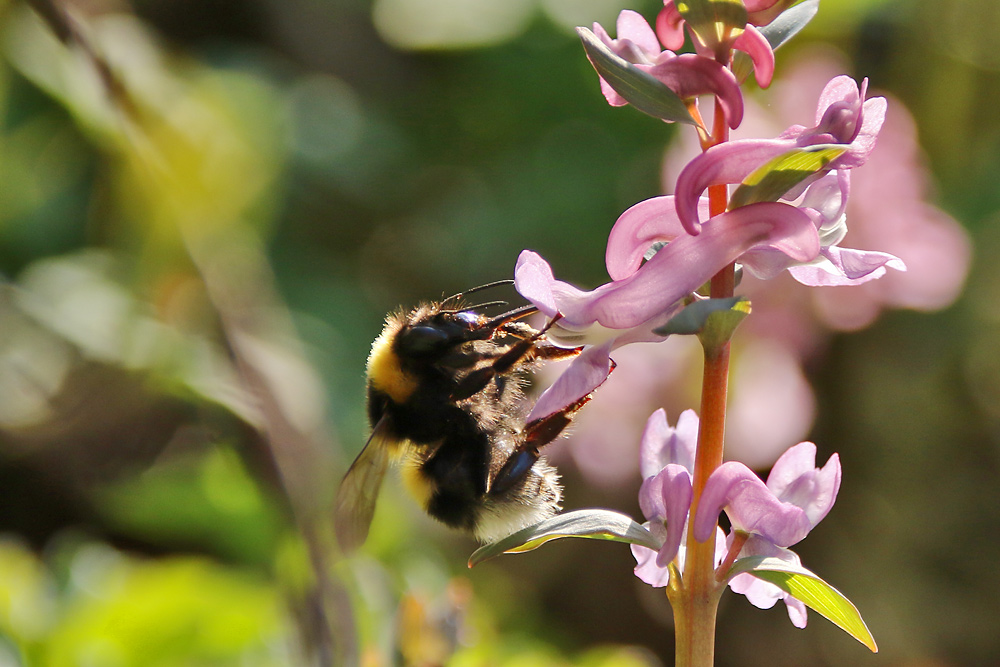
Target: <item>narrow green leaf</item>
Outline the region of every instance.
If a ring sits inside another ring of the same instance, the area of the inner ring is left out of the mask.
[[[638,110],[652,116],[666,121],[696,124],[680,97],[659,80],[613,52],[587,28],[580,27],[576,29],[580,37],[587,55],[598,74],[617,92]]]
[[[760,31],[768,41],[773,50],[777,49],[803,29],[817,14],[819,7],[819,0],[806,0],[791,7],[783,12],[767,25],[759,28]]]
[[[733,194],[730,200],[729,210],[755,203],[776,201],[786,193],[807,178],[822,170],[831,162],[846,152],[846,146],[841,145],[822,144],[803,148],[797,148],[776,157],[747,176]]]
[[[874,639],[856,607],[841,593],[813,572],[803,567],[778,558],[757,556],[739,559],[730,571],[729,578],[741,573],[747,573],[777,586],[790,595],[829,620],[874,652],[878,650]]]
[[[676,7],[688,26],[699,38],[701,42],[711,49],[720,44],[730,43],[744,31],[749,16],[742,0],[678,0]]]
[[[750,304],[743,296],[723,299],[704,299],[696,301],[687,306],[665,324],[652,332],[658,335],[689,335],[702,333],[713,314],[724,313],[730,311],[738,312],[740,321],[750,310]]]
[[[658,550],[661,544],[647,529],[626,515],[604,509],[584,509],[561,514],[517,532],[499,541],[482,547],[473,553],[469,560],[469,568],[503,553],[520,553],[535,549],[547,542],[557,539],[569,537],[605,540],[635,544]]]

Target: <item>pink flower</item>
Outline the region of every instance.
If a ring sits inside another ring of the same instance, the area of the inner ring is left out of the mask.
[[[690,409],[680,414],[676,427],[669,426],[665,411],[661,409],[654,412],[647,421],[640,445],[640,466],[644,480],[639,492],[639,504],[647,521],[644,525],[664,543],[658,551],[633,544],[631,548],[637,563],[634,574],[646,583],[655,587],[663,587],[669,583],[670,565],[677,558],[679,566],[683,567],[683,544],[686,538],[687,520],[693,495],[691,483],[699,425],[698,415]],[[725,552],[722,547],[724,538],[719,530],[717,537],[717,566]]]
[[[788,128],[775,139],[736,140],[713,147],[690,161],[677,178],[677,216],[690,234],[700,233],[705,206],[702,194],[711,185],[742,183],[757,170],[780,156],[802,155],[812,147],[836,149],[841,153],[782,196],[808,214],[814,222],[821,245],[820,255],[798,263],[790,262],[787,257],[766,250],[743,258],[740,263],[757,277],[771,278],[787,268],[797,281],[810,286],[855,285],[883,276],[887,267],[905,271],[905,266],[899,258],[885,252],[849,249],[838,246],[847,232],[845,213],[850,189],[849,170],[865,163],[873,149],[885,115],[886,103],[884,98],[865,99],[867,79],[859,87],[850,77],[840,76],[831,80],[820,95],[815,126],[808,128],[798,125]]]
[[[672,0],[666,0],[664,7],[659,13],[656,20],[656,33],[662,43],[669,49],[676,50],[682,47],[685,40],[685,28],[687,28],[698,53],[707,56],[723,55],[733,49],[745,52],[752,60],[758,84],[764,88],[768,87],[773,75],[775,63],[774,54],[768,41],[754,26],[766,25],[791,3],[784,0],[777,3],[749,3],[747,9],[752,5],[768,5],[767,9],[756,10],[748,14],[750,19],[747,23],[725,26],[729,28],[720,36],[716,30],[702,32],[688,25]]]
[[[676,226],[680,235],[640,267],[635,252],[635,235],[624,234],[610,238],[607,253],[608,269],[614,280],[588,292],[555,279],[546,261],[531,251],[522,251],[515,269],[515,286],[519,292],[549,318],[559,318],[547,333],[549,340],[569,346],[590,345],[536,402],[528,420],[544,417],[588,394],[606,378],[610,368],[609,354],[616,347],[632,342],[662,340],[653,330],[667,322],[683,305],[683,299],[696,290],[722,268],[753,248],[768,248],[791,257],[793,261],[805,261],[816,256],[819,248],[810,218],[794,207],[765,201],[715,217],[702,235],[686,235]],[[642,220],[644,208],[641,203],[626,213],[631,219]]]
[[[692,100],[700,95],[716,95],[724,110],[730,127],[735,128],[741,122],[743,114],[743,99],[739,84],[729,69],[713,59],[694,54],[676,54],[671,50],[662,49],[653,30],[642,16],[632,10],[622,10],[617,21],[617,38],[612,39],[600,24],[594,23],[593,34],[615,54],[636,68],[649,74],[661,82],[683,100]],[[613,106],[624,106],[629,102],[601,76],[601,90],[609,104]]]
[[[766,484],[742,464],[732,462],[724,464],[710,476],[694,519],[694,538],[703,541],[715,535],[715,567],[720,567],[724,555],[733,547],[737,533],[750,534],[740,549],[739,557],[765,556],[784,560],[800,567],[799,556],[786,548],[799,541],[826,516],[835,501],[841,479],[839,458],[834,454],[822,469],[815,468],[815,446],[811,443],[801,443],[787,450],[775,464]],[[640,468],[644,480],[639,493],[639,504],[647,521],[644,525],[663,543],[658,551],[635,545],[631,548],[637,564],[634,570],[637,577],[653,587],[669,585],[672,563],[682,570],[692,494],[691,482],[699,425],[698,415],[689,410],[680,414],[675,428],[668,424],[665,412],[661,408],[649,417],[640,443]],[[727,582],[734,592],[745,595],[752,604],[763,609],[770,608],[779,600],[785,601],[792,624],[801,628],[808,622],[805,605],[772,584],[743,572]],[[724,508],[734,528],[728,537],[716,525],[718,514]]]
[[[875,145],[878,132],[884,120],[886,103],[882,97],[864,101],[868,80],[863,81],[860,89],[854,80],[846,76],[838,76],[829,82],[820,97],[816,115],[816,125],[810,129],[800,125],[791,126],[774,139],[754,139],[736,140],[717,145],[690,161],[678,177],[676,186],[678,217],[690,234],[699,234],[701,225],[698,206],[702,193],[712,185],[741,183],[746,177],[772,159],[794,149],[822,145],[836,145],[847,149],[845,153],[826,166],[826,173],[838,169],[850,169],[864,164]]]
[[[753,281],[743,282],[757,314],[743,328],[783,341],[801,356],[813,353],[825,339],[824,329],[855,330],[870,325],[884,308],[911,308],[930,312],[947,306],[957,298],[964,284],[971,258],[971,243],[960,224],[928,201],[932,185],[922,158],[914,120],[901,102],[892,99],[877,144],[864,166],[851,173],[850,194],[844,213],[849,230],[844,241],[856,248],[876,248],[897,257],[907,265],[907,272],[891,271],[878,279],[847,289],[805,290],[786,279],[772,281],[765,290]],[[751,103],[740,133],[763,134],[809,112],[807,102],[843,65],[830,51],[817,51],[795,62],[773,91],[774,104],[766,110]],[[668,159],[668,172],[678,173],[685,157],[698,150],[692,141],[685,152],[679,144]],[[668,185],[675,180],[667,175]]]
[[[713,472],[707,483],[694,518],[694,537],[700,541],[708,540],[716,530],[717,515],[724,509],[731,522],[732,530],[727,541],[727,548],[732,546],[735,533],[748,533],[750,537],[740,550],[739,557],[758,556],[778,557],[800,566],[799,557],[787,548],[803,539],[828,513],[834,504],[841,482],[841,469],[838,456],[833,454],[823,468],[815,468],[816,446],[804,441],[788,450],[774,464],[766,484],[744,465],[737,462],[727,462]],[[805,627],[807,619],[804,605],[774,585],[744,573],[728,581],[732,591],[745,595],[757,608],[770,608],[779,599],[785,600],[792,623],[798,627]]]
[[[708,539],[721,511],[725,509],[734,530],[757,535],[778,547],[789,547],[802,540],[827,514],[834,504],[841,483],[841,470],[838,456],[834,453],[822,469],[815,468],[816,445],[809,442],[803,442],[787,450],[774,464],[766,484],[742,463],[731,461],[723,464],[713,472],[707,483],[695,518],[694,535],[700,542]]]

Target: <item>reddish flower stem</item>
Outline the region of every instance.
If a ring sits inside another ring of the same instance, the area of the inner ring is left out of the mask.
[[[699,436],[693,478],[693,494],[687,540],[687,555],[683,577],[683,589],[675,606],[676,644],[676,666],[707,667],[713,665],[717,606],[722,590],[715,579],[714,564],[715,530],[709,540],[699,543],[693,536],[694,517],[709,475],[722,464],[729,371],[730,347],[727,342],[720,346],[705,350]],[[735,285],[735,265],[729,265],[712,278],[709,292],[712,298],[733,297]],[[724,185],[710,186],[708,192],[711,217],[723,213],[728,205],[728,188]],[[713,134],[708,146],[728,141],[728,129],[723,111],[716,101]]]

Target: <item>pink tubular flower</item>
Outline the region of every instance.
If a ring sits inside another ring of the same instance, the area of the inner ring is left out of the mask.
[[[664,543],[658,551],[633,544],[631,548],[637,563],[634,573],[650,586],[661,587],[668,585],[670,574],[669,566],[676,558],[683,567],[683,544],[686,532],[687,518],[693,495],[691,483],[699,423],[697,415],[691,410],[686,410],[679,416],[676,427],[670,427],[665,412],[660,408],[649,417],[640,443],[640,465],[644,480],[640,490],[639,503],[647,522],[645,526]],[[724,536],[717,530],[717,566],[724,552]]]
[[[833,454],[822,469],[815,468],[816,446],[812,443],[803,442],[787,450],[773,466],[766,484],[742,463],[728,461],[714,471],[707,482],[694,519],[694,536],[700,541],[708,539],[716,528],[718,514],[724,509],[731,522],[732,530],[726,545],[730,547],[737,532],[751,535],[740,551],[740,557],[759,556],[777,557],[796,565],[800,564],[798,556],[786,548],[802,540],[828,513],[834,504],[841,482],[841,468],[838,455]],[[745,595],[752,604],[762,609],[771,608],[779,598],[786,603],[790,619],[797,628],[805,627],[807,620],[805,606],[774,585],[744,573],[731,578],[729,585],[733,591]]]
[[[763,15],[773,13],[765,10],[754,11],[749,14],[750,19],[745,25],[729,26],[732,37],[723,40],[716,44],[705,43],[697,32],[689,30],[697,52],[708,57],[733,49],[744,51],[751,58],[758,84],[763,88],[768,87],[773,77],[775,62],[773,50],[767,40],[754,26],[766,25],[790,3],[783,0],[779,9],[765,20]],[[672,0],[666,0],[664,7],[659,13],[656,20],[656,34],[667,49],[676,50],[683,46],[685,40],[684,31],[686,23],[683,17]],[[765,3],[748,3],[748,12],[751,5],[761,5]]]
[[[829,512],[840,485],[840,461],[835,454],[822,469],[815,469],[815,445],[802,443],[788,450],[776,463],[766,485],[740,463],[726,463],[710,476],[695,518],[695,539],[703,541],[715,534],[715,567],[720,567],[724,555],[733,545],[737,532],[750,533],[740,551],[739,558],[762,556],[781,559],[795,566],[801,566],[799,557],[785,547],[799,540]],[[640,469],[644,479],[638,501],[647,520],[645,526],[663,542],[658,551],[632,544],[636,576],[651,586],[664,587],[670,583],[670,564],[676,561],[678,569],[683,567],[688,516],[692,499],[692,476],[699,425],[698,417],[691,409],[681,413],[675,427],[670,427],[664,411],[660,408],[649,417],[640,443]],[[771,608],[779,599],[785,602],[791,622],[798,628],[807,626],[806,606],[774,585],[743,572],[729,580],[728,586],[760,609]],[[732,500],[725,507],[734,529],[728,537],[716,526],[720,491]]]
[[[908,271],[891,271],[881,278],[850,289],[799,290],[789,281],[780,280],[753,294],[753,284],[746,284],[756,312],[769,314],[755,319],[748,327],[768,326],[774,319],[797,319],[799,323],[781,327],[779,335],[812,327],[814,338],[820,339],[821,327],[851,331],[867,326],[886,308],[911,308],[926,311],[942,308],[953,302],[961,290],[970,263],[971,243],[960,224],[930,203],[932,183],[923,160],[914,121],[901,101],[890,99],[886,119],[875,148],[861,171],[851,172],[850,197],[845,211],[850,230],[846,240],[855,248],[878,248],[901,258]],[[827,80],[845,66],[835,53],[816,49],[789,68],[784,79],[777,84],[772,105],[767,110],[751,105],[747,115],[752,124],[781,127],[810,111],[803,100],[820,91]],[[688,154],[694,154],[698,147],[692,144]],[[756,133],[768,133],[763,126]]]
[[[674,241],[687,234],[676,213],[675,197],[669,195],[652,198],[635,205],[622,214],[610,233],[606,256],[609,275],[614,279],[629,275],[637,269],[645,255],[654,244]],[[798,228],[795,235],[766,244],[758,244],[739,257],[738,261],[754,275],[763,278],[770,278],[787,268],[812,265],[822,259],[823,227],[817,232],[815,221],[817,214],[804,207],[797,213],[803,213],[815,223]],[[752,209],[763,215],[790,216],[795,207],[767,202],[741,207]],[[699,215],[707,215],[709,209],[708,198],[703,196],[698,203]]]
[[[676,55],[672,50],[662,49],[653,30],[641,15],[631,10],[622,10],[617,20],[617,38],[613,39],[599,23],[593,23],[593,32],[612,52],[663,83],[679,97],[688,100],[704,94],[715,95],[721,104],[730,127],[735,128],[740,124],[743,114],[743,100],[739,84],[729,69],[712,59],[693,54]],[[609,104],[613,106],[623,106],[629,103],[608,82],[600,78],[601,90]]]
[[[812,286],[856,285],[881,277],[889,267],[905,272],[903,261],[889,253],[841,248],[839,244],[847,233],[846,212],[850,183],[848,170],[864,164],[873,149],[885,115],[886,105],[884,98],[865,99],[867,80],[859,87],[850,77],[838,76],[828,83],[820,97],[814,128],[792,126],[773,140],[738,140],[715,146],[691,161],[678,176],[676,202],[678,218],[690,234],[700,233],[704,207],[702,193],[711,185],[740,183],[756,170],[772,160],[797,149],[832,147],[842,149],[843,153],[783,196],[809,215],[813,221],[820,239],[821,253],[803,263],[789,262],[788,258],[766,250],[745,256],[741,262],[754,276],[771,279],[786,268],[798,282]]]
[[[773,466],[766,484],[751,470],[739,462],[727,462],[714,471],[707,482],[694,521],[694,535],[700,542],[709,539],[719,513],[724,509],[732,524],[734,530],[757,535],[775,546],[788,547],[802,540],[827,514],[834,504],[841,483],[841,469],[838,456],[834,453],[822,469],[815,468],[816,445],[809,442],[803,442],[787,450]]]
[[[713,147],[691,160],[678,177],[676,187],[677,212],[681,222],[690,234],[698,234],[701,229],[698,205],[703,192],[712,185],[741,183],[745,178],[772,159],[796,148],[825,145],[844,147],[845,152],[826,166],[824,172],[854,168],[864,164],[875,145],[877,136],[885,117],[886,103],[882,97],[865,100],[867,78],[859,88],[854,79],[840,75],[829,82],[820,97],[815,127],[792,126],[774,139],[749,139],[726,142]]]
[[[515,286],[519,292],[549,318],[560,317],[546,335],[555,342],[569,346],[590,345],[537,401],[529,419],[541,418],[588,394],[603,381],[610,369],[609,353],[617,346],[640,341],[663,340],[653,330],[667,322],[683,305],[683,299],[696,290],[722,268],[753,248],[767,248],[787,255],[796,261],[807,261],[817,255],[819,249],[812,221],[798,209],[782,204],[766,202],[740,208],[716,217],[700,236],[681,234],[640,267],[633,236],[623,234],[610,240],[607,253],[608,269],[614,280],[588,292],[555,279],[546,261],[531,251],[522,251],[515,269]],[[635,219],[643,218],[645,203],[629,209]]]

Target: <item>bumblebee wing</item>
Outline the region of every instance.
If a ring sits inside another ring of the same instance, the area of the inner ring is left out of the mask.
[[[344,551],[350,552],[361,546],[366,539],[375,509],[379,490],[386,470],[390,461],[390,450],[388,436],[387,418],[383,417],[376,425],[365,446],[352,464],[340,485],[337,496],[335,510],[335,528],[338,541]]]

